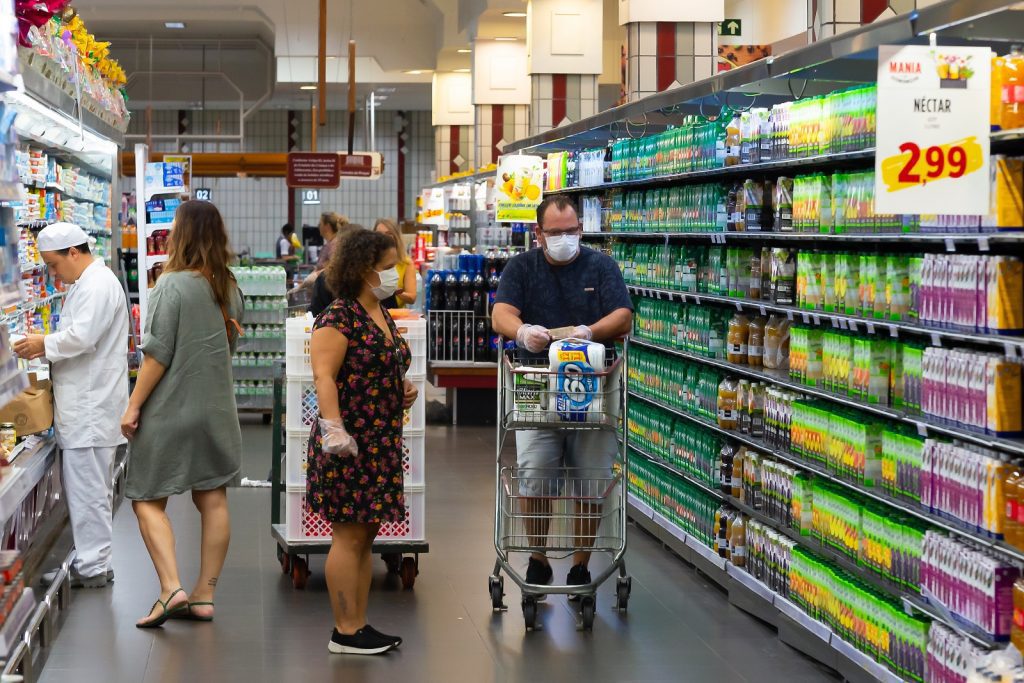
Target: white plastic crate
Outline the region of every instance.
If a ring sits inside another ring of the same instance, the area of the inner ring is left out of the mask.
[[[306,475],[310,430],[294,431],[289,430],[286,435],[285,482],[288,488],[304,487],[306,483]],[[423,432],[408,432],[403,434],[403,460],[404,482],[406,486],[423,486],[425,482],[425,437]]]
[[[410,378],[424,376],[426,372],[427,350],[426,320],[422,318],[409,320],[396,320],[395,323],[400,335],[406,340],[410,348],[411,356],[411,364],[407,374]]]
[[[314,320],[311,314],[306,314],[305,316],[288,319],[286,323],[286,377],[291,378],[312,378],[310,359],[310,341]]]
[[[301,379],[289,378],[286,383],[286,429],[292,431],[308,430],[319,416],[315,385],[312,379]],[[419,391],[416,403],[405,413],[402,430],[411,432],[425,430],[426,381],[422,378],[410,378],[416,385]]]
[[[288,541],[321,541],[331,539],[331,524],[318,514],[311,513],[306,504],[306,489],[302,488],[289,488],[286,494],[285,514],[286,520],[286,536]],[[405,522],[383,524],[376,540],[387,541],[422,541],[426,539],[425,522],[425,489],[421,487],[405,487],[406,513]]]

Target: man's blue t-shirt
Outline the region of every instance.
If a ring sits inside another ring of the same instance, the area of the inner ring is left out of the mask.
[[[524,323],[538,325],[551,329],[565,326],[592,325],[619,308],[634,309],[618,265],[608,255],[582,246],[578,258],[566,265],[550,265],[541,248],[535,248],[510,260],[502,273],[495,301],[513,306],[520,311],[520,318]]]

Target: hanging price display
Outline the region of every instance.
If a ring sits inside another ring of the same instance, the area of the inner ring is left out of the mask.
[[[989,154],[991,51],[987,48],[908,46],[881,46],[879,50],[875,208],[878,213],[985,215],[990,212]]]

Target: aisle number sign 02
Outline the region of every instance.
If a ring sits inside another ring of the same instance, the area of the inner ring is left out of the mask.
[[[500,157],[497,170],[496,185],[496,221],[504,222],[536,223],[536,209],[542,201],[543,195],[544,161],[541,157],[515,154]]]
[[[990,158],[988,142],[990,123],[991,51],[987,48],[932,46],[880,46],[879,51],[875,209],[880,214],[928,214],[987,215],[990,211]]]

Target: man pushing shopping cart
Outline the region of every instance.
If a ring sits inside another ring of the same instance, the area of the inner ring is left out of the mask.
[[[625,349],[604,348],[631,331],[633,306],[617,263],[601,252],[580,247],[581,225],[572,199],[554,194],[538,207],[536,234],[540,247],[513,258],[503,272],[492,313],[493,328],[503,337],[516,340],[517,350],[504,353],[499,366],[498,471],[495,544],[499,557],[490,583],[494,608],[501,608],[502,569],[522,588],[524,614],[528,628],[532,628],[538,599],[551,592],[580,597],[585,628],[592,626],[595,589],[616,570],[620,571],[619,603],[624,608],[629,588],[622,557],[625,547],[625,491],[621,489],[622,475],[614,475],[613,464],[621,450],[615,435],[625,404]],[[572,564],[564,586],[553,585],[553,572],[547,552],[572,555]],[[612,566],[594,581],[588,568],[592,552],[608,550],[613,556]],[[505,435],[516,432],[517,466],[503,470],[499,461]],[[508,562],[510,552],[531,552],[524,578]]]

